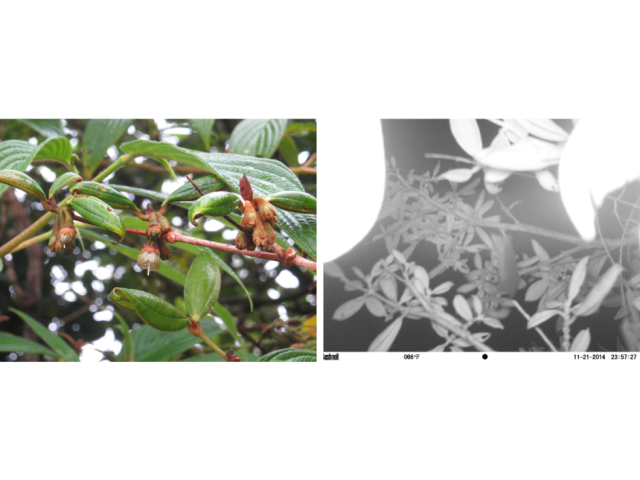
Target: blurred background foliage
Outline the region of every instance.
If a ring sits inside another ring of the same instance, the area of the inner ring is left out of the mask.
[[[0,273],[0,330],[36,341],[40,338],[16,315],[7,309],[14,307],[34,317],[54,332],[81,347],[84,342],[93,342],[82,348],[81,360],[114,360],[121,351],[123,336],[107,295],[116,287],[139,289],[157,295],[183,310],[183,287],[158,274],[144,275],[134,261],[104,243],[93,241],[84,237],[84,251],[79,241],[73,255],[62,257],[50,252],[44,241],[4,258],[4,267]],[[251,313],[248,299],[238,283],[223,272],[219,303],[228,309],[235,318],[241,341],[234,339],[222,322],[218,321],[219,332],[211,338],[224,349],[234,348],[243,360],[254,360],[270,352],[292,346],[315,351],[315,275],[297,267],[285,267],[280,263],[215,251],[233,269],[251,294],[254,309]],[[120,156],[117,145],[137,139],[169,142],[188,149],[216,152],[230,151],[230,135],[241,120],[135,119],[115,145],[109,148],[96,173],[104,169]],[[315,120],[295,119],[287,121],[287,128],[272,158],[283,162],[296,173],[308,193],[316,196],[316,133]],[[178,179],[177,183],[162,165],[151,159],[139,158],[106,179],[104,183],[129,186],[168,194],[187,181],[185,175],[196,178],[211,173],[171,162]],[[83,159],[82,142],[88,120],[66,119],[57,124],[44,121],[0,120],[0,137],[2,141],[17,139],[39,144],[51,135],[64,135],[70,140],[75,154]],[[37,200],[12,187],[1,196],[0,213],[0,243],[4,244],[44,214],[43,206]],[[193,236],[232,245],[237,231],[213,219],[202,220],[196,228],[187,221],[187,210],[172,205],[166,215],[172,224]],[[52,161],[42,160],[33,162],[26,172],[47,191],[57,176],[67,172],[62,165]],[[193,336],[195,345],[171,356],[172,360],[220,360],[196,342]],[[186,275],[194,254],[174,247],[170,265]],[[50,358],[32,353],[0,353],[0,361],[36,361]],[[119,311],[133,332],[144,323],[132,312]],[[128,235],[122,244],[140,250],[144,237]],[[150,199],[143,196],[128,194],[143,212]],[[152,201],[157,210],[161,203]]]

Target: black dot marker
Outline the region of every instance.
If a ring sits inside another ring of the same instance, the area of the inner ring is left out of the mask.
[[[482,357],[485,361],[488,357],[488,356],[486,353],[482,355]]]

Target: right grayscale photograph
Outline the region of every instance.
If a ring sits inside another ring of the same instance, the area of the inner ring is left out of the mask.
[[[640,345],[640,162],[631,161],[640,124],[608,117],[604,119],[469,119],[381,120],[384,148],[385,182],[383,203],[373,226],[365,225],[360,242],[349,251],[324,265],[324,352],[621,352],[638,352]],[[361,208],[367,208],[366,201],[359,201]]]

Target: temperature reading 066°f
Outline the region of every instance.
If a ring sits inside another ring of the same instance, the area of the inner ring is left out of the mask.
[[[419,359],[420,355],[421,354],[404,354],[404,359],[407,360],[415,360]]]

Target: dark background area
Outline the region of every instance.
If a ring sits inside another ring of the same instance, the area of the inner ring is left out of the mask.
[[[417,176],[433,170],[439,160],[441,164],[440,172],[455,168],[464,168],[468,165],[452,161],[424,158],[425,153],[439,153],[470,158],[459,146],[452,135],[448,120],[395,120],[382,120],[386,161],[394,158],[403,178],[412,170]],[[372,316],[365,307],[349,319],[338,321],[332,319],[335,310],[345,302],[360,295],[358,291],[346,292],[340,280],[325,275],[324,351],[365,351],[388,324],[383,318]],[[570,234],[576,233],[564,209],[559,194],[542,189],[532,173],[513,174],[506,180],[498,196],[506,206],[521,201],[512,211],[524,223]],[[381,225],[389,226],[394,220],[387,218],[374,226],[364,240],[350,251],[335,261],[350,279],[356,279],[351,267],[358,267],[367,275],[378,260],[389,255],[383,238],[373,242],[374,235],[380,232]],[[492,334],[487,344],[498,351],[516,351],[524,345],[549,349],[533,330],[527,330],[525,318],[514,309],[504,321],[505,330],[484,328]],[[442,343],[442,338],[436,335],[428,320],[405,319],[391,350],[411,352],[427,351]],[[572,326],[579,330],[590,327],[592,339],[590,350],[618,351],[617,321],[611,321],[617,310],[602,308],[597,314],[581,319]],[[531,237],[535,239],[553,256],[570,247],[566,243],[543,237],[533,237],[529,234],[510,232],[519,261],[523,252],[533,256]],[[429,269],[437,264],[436,246],[422,241],[409,259]],[[462,274],[448,270],[433,279],[433,286],[451,280],[457,287],[466,282]],[[484,147],[488,146],[499,128],[491,122],[479,120]],[[526,288],[521,288],[514,299],[533,312],[538,302],[524,302]],[[545,323],[542,327],[550,338],[556,338],[554,321]],[[571,131],[573,122],[566,120],[556,120],[566,131]],[[503,221],[510,221],[496,203],[490,212],[502,215]],[[603,225],[607,224],[607,210],[603,208],[599,217]],[[449,181],[436,184],[436,190],[451,188]],[[455,287],[447,295],[450,305],[455,293]],[[465,202],[472,204],[477,196],[465,197]],[[478,187],[478,193],[483,189],[482,182]],[[487,193],[486,199],[493,197]]]

